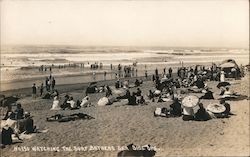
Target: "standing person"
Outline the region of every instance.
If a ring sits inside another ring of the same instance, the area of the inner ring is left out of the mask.
[[[156,67],[155,71],[155,75],[157,78],[158,74],[158,69]]]
[[[48,84],[48,91],[50,91],[51,85],[51,77],[49,77],[47,81],[48,81],[47,86]]]
[[[110,69],[112,70],[113,69],[113,65],[111,63],[110,65]]]
[[[49,91],[49,85],[48,87],[49,80],[47,76],[45,80],[46,91]]]
[[[54,91],[55,86],[56,82],[54,77],[52,77],[51,88],[52,86],[52,91]]]
[[[36,98],[37,88],[36,89],[36,84],[34,83],[32,87],[32,97],[35,98]]]
[[[168,71],[169,71],[169,75],[171,79],[172,76],[172,68],[170,67]]]
[[[221,71],[220,80],[220,82],[225,82],[225,72],[223,71]]]
[[[96,80],[96,74],[97,73],[93,72],[93,80]]]
[[[145,76],[146,80],[148,78],[148,74],[146,69],[145,71]]]
[[[104,71],[104,80],[106,80],[106,77],[107,73],[108,72]]]
[[[43,94],[43,90],[44,86],[43,88],[43,83],[41,83],[40,90],[40,96],[44,95]]]

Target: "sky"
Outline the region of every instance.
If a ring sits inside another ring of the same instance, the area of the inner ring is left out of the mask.
[[[95,0],[23,0],[1,0],[1,44],[26,44],[31,45],[35,44],[66,45],[101,46],[142,46],[191,47],[240,47],[245,48],[249,47],[249,0],[155,0],[105,0],[101,1]]]

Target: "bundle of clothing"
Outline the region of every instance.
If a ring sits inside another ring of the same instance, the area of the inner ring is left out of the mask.
[[[91,116],[83,113],[75,113],[73,114],[67,115],[57,114],[50,117],[48,117],[45,119],[49,122],[57,121],[58,122],[65,122],[78,120],[83,119],[83,120],[87,119],[88,120],[93,119],[95,118]]]

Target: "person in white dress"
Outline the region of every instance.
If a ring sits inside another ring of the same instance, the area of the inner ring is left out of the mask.
[[[220,82],[225,82],[225,72],[223,71],[221,71],[220,80]]]
[[[183,115],[182,119],[185,121],[194,120],[194,111],[192,107],[185,107],[184,105],[183,110]]]
[[[83,98],[80,105],[82,107],[89,107],[91,104],[89,98],[89,96],[87,96]]]
[[[77,108],[77,104],[76,103],[73,99],[73,97],[69,97],[71,98],[66,102],[70,104],[70,108],[72,109],[76,109]]]
[[[55,96],[54,99],[53,104],[51,110],[60,110],[61,109],[59,104],[59,100],[57,96]]]

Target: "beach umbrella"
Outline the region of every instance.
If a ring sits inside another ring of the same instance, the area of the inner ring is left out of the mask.
[[[104,106],[108,104],[109,103],[109,99],[107,97],[103,97],[100,99],[99,100],[97,104],[99,106]]]
[[[219,84],[218,82],[217,88],[223,87],[231,85],[229,82],[220,82]]]
[[[214,113],[221,113],[225,111],[226,110],[225,106],[220,104],[214,103],[213,104],[209,104],[206,109],[211,112]]]
[[[193,95],[187,95],[189,96],[185,96],[182,101],[182,105],[186,107],[196,107],[194,106],[198,105],[199,101],[199,98],[197,96]]]

